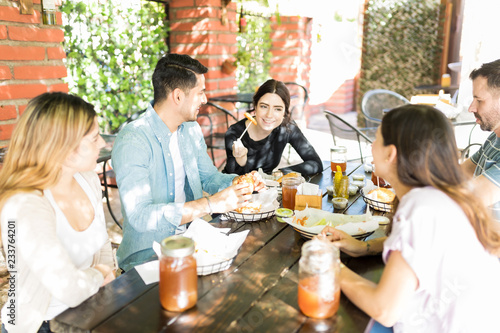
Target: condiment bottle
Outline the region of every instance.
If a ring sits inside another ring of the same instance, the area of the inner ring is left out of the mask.
[[[160,263],[160,274],[159,285],[160,301],[163,308],[169,311],[181,312],[194,306],[197,301],[197,267],[195,258],[193,257],[194,249],[194,241],[186,237],[177,235],[165,238],[161,243],[162,253]]]
[[[298,305],[302,312],[307,316],[314,318],[327,318],[333,316],[337,311],[339,307],[340,295],[339,276],[340,268],[339,252],[337,248],[327,241],[313,239],[305,243],[302,247],[302,253],[299,264]]]
[[[332,148],[331,149],[331,170],[333,171],[337,170],[337,166],[338,164],[341,168],[342,172],[346,172],[347,162],[347,148],[343,146],[336,146]]]

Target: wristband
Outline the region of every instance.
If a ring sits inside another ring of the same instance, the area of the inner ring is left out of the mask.
[[[209,214],[212,215],[213,213],[212,206],[211,208],[211,203],[208,196],[205,197],[207,200],[209,210]]]

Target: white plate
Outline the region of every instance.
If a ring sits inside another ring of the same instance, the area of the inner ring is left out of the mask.
[[[379,225],[385,225],[389,224],[390,221],[389,218],[388,218],[384,216],[372,216],[372,220],[373,220],[377,221]]]

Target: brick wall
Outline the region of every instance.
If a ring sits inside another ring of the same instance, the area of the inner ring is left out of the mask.
[[[63,61],[65,53],[61,45],[64,39],[64,34],[60,26],[62,24],[61,13],[57,13],[57,26],[42,25],[41,20],[41,9],[40,0],[33,0],[34,6],[34,13],[30,15],[19,14],[19,1],[0,0],[0,146],[6,145],[11,136],[12,131],[18,118],[24,110],[28,101],[39,94],[49,91],[61,91],[68,92],[68,86],[61,80],[68,75]]]
[[[309,76],[311,61],[311,41],[312,19],[305,17],[300,17],[280,16],[281,24],[278,23],[275,17],[272,18],[271,31],[272,46],[271,49],[272,54],[270,74],[275,79],[286,82],[288,81],[295,82],[305,86],[309,89]]]
[[[170,52],[187,54],[198,60],[210,70],[205,74],[207,95],[209,97],[227,94],[235,93],[237,85],[235,74],[223,74],[221,68],[223,61],[233,56],[237,51],[236,39],[238,28],[236,21],[236,3],[230,2],[226,5],[224,0],[173,0],[170,4],[169,16],[170,26]],[[224,15],[227,21],[223,20]]]
[[[207,98],[236,93],[237,85],[235,73],[225,74],[221,71],[224,60],[232,58],[237,51],[236,39],[238,28],[236,21],[236,3],[217,0],[171,0],[169,7],[170,35],[170,53],[176,53],[187,54],[198,60],[209,69],[205,76]],[[213,126],[212,131],[216,133],[225,133],[227,129],[223,113],[212,107],[205,107],[199,112],[210,114]],[[214,150],[215,165],[220,166],[225,162],[226,154],[224,150]],[[210,123],[207,117],[199,117],[199,122],[205,135],[210,134]],[[231,111],[235,106],[229,103],[220,105]]]

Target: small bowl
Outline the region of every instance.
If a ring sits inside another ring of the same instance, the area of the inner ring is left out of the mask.
[[[358,186],[356,187],[360,188],[364,187],[365,183],[365,181],[363,180],[353,180],[351,183],[351,185]]]
[[[334,196],[334,186],[327,186],[326,189],[328,195],[332,197]]]
[[[346,208],[348,201],[346,198],[338,197],[337,198],[333,198],[332,201],[333,205],[335,209],[342,209]]]
[[[349,185],[348,190],[349,195],[351,196],[356,195],[357,192],[359,188],[357,187],[359,186],[353,185]]]
[[[356,174],[352,175],[353,182],[354,181],[364,181],[365,179],[365,175],[363,174]]]
[[[364,170],[366,173],[373,172],[373,167],[371,163],[365,163],[364,166]]]

